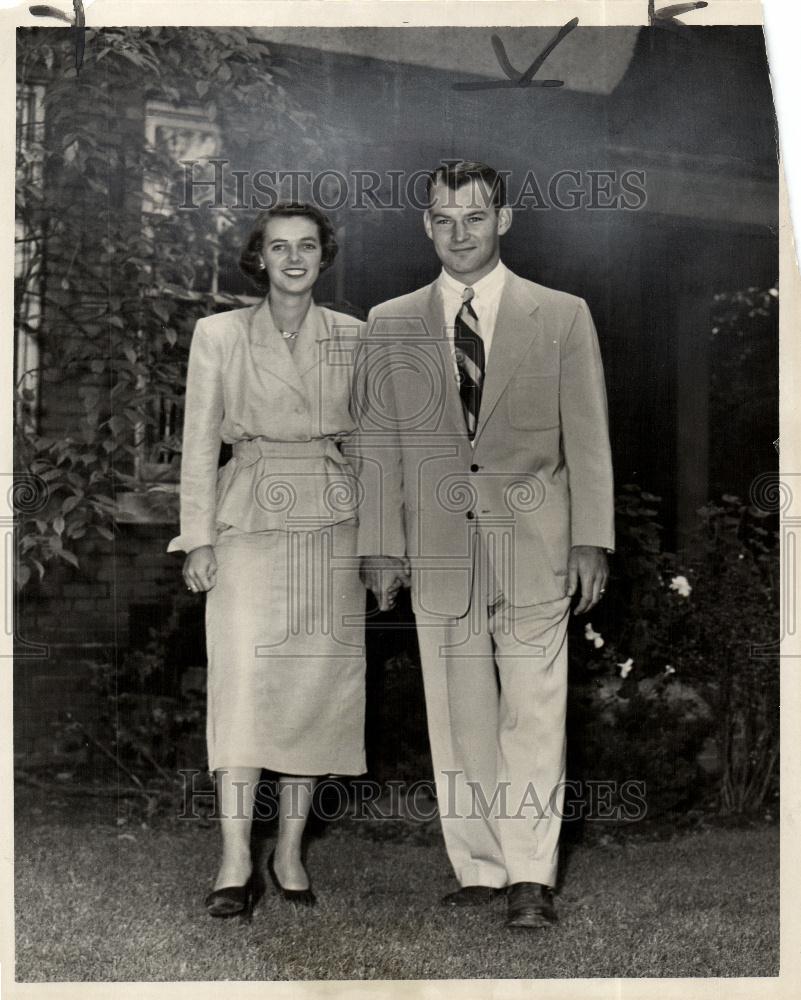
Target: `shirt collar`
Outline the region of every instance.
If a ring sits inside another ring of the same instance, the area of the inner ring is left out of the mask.
[[[500,295],[508,270],[500,259],[495,267],[487,274],[473,285],[468,286],[452,277],[443,269],[440,275],[440,285],[443,290],[462,298],[465,287],[473,287],[475,298],[481,298],[486,301]]]

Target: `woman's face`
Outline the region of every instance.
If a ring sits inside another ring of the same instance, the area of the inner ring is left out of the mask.
[[[312,289],[320,272],[322,248],[317,224],[311,219],[303,216],[269,218],[265,226],[262,253],[262,259],[268,275],[271,290],[279,290],[289,294],[302,294]]]

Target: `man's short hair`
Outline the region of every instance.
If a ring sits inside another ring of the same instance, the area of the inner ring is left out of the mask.
[[[506,187],[504,179],[495,169],[484,163],[473,161],[458,160],[460,161],[445,161],[427,176],[427,196],[430,204],[433,189],[436,184],[442,182],[454,191],[470,182],[480,180],[484,182],[492,195],[492,202],[497,209],[506,205]]]

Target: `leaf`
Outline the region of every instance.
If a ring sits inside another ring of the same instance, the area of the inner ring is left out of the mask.
[[[97,532],[102,537],[109,541],[113,540],[113,532],[103,525],[95,524],[94,527]]]
[[[84,408],[87,411],[95,409],[97,407],[100,397],[100,389],[94,386],[81,386],[78,391],[79,398],[81,398]]]
[[[75,554],[67,550],[62,549],[59,554],[64,560],[68,562],[75,567],[79,569],[79,562]]]
[[[16,581],[18,589],[22,589],[26,584],[30,578],[31,574],[30,568],[27,565],[23,564],[18,566],[16,576]]]
[[[107,421],[107,425],[112,434],[116,437],[120,436],[125,431],[127,424],[125,420],[119,415],[114,415]]]
[[[81,498],[78,496],[70,496],[65,499],[61,508],[63,514],[69,514],[80,502]]]
[[[168,323],[170,319],[170,313],[165,303],[160,301],[154,301],[152,307],[154,312],[164,323]]]
[[[52,526],[57,535],[61,536],[64,530],[65,524],[65,519],[60,515],[53,520]]]

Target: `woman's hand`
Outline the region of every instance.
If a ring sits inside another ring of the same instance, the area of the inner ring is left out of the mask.
[[[192,550],[186,557],[183,568],[183,576],[188,589],[193,592],[204,592],[210,590],[214,585],[216,581],[217,564],[212,545],[205,545]]]

